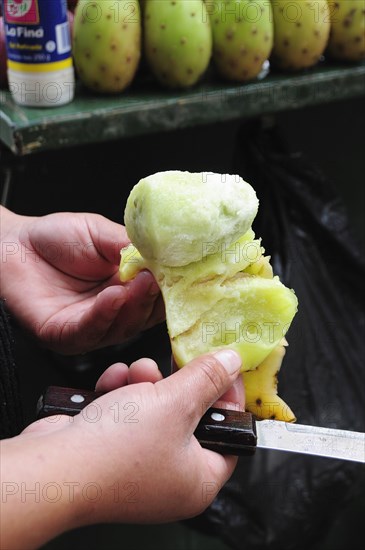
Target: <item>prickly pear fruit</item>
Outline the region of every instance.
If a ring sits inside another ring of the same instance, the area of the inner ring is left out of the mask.
[[[213,59],[220,75],[228,79],[238,81],[245,81],[255,78],[261,71],[264,63],[270,55],[273,44],[273,31],[272,12],[270,3],[265,0],[257,0],[253,3],[249,0],[237,0],[227,1],[217,0],[207,3],[207,9],[211,22],[213,37]]]
[[[298,0],[276,0],[272,2],[274,22],[274,46],[271,61],[278,67],[288,70],[301,70],[315,65],[320,59],[327,45],[330,29],[330,15],[327,0],[316,0],[315,2]]]
[[[284,353],[283,338],[297,310],[297,299],[293,291],[283,285],[273,272],[259,240],[255,238],[251,225],[257,212],[258,202],[255,192],[249,184],[237,176],[208,173],[192,174],[188,172],[170,171],[152,175],[140,181],[130,193],[125,210],[125,226],[133,243],[121,251],[120,277],[123,282],[133,279],[140,270],[147,269],[152,272],[161,289],[165,305],[167,326],[174,358],[178,367],[182,367],[198,355],[226,348],[233,348],[242,356],[242,373],[247,376],[248,397],[247,408],[265,419],[275,414],[278,419],[295,420],[294,415],[277,394],[277,375]]]
[[[338,0],[330,5],[331,17],[331,29],[327,52],[335,59],[351,61],[357,61],[365,59],[365,4],[363,0]]]
[[[151,70],[160,83],[170,88],[186,88],[195,84],[205,72],[209,64],[212,50],[212,38],[210,24],[203,0],[144,0],[144,50],[147,62]]]
[[[138,68],[141,52],[141,20],[139,4],[137,0],[79,0],[76,8],[74,24],[73,45],[73,53],[76,69],[81,81],[89,88],[100,93],[114,93],[123,91],[132,81]]]

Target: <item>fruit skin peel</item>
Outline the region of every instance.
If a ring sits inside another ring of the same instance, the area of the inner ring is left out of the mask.
[[[242,356],[242,373],[245,382],[247,408],[259,418],[274,418],[290,421],[296,420],[293,413],[277,394],[277,376],[285,351],[285,335],[297,310],[297,299],[293,290],[287,288],[273,273],[269,258],[251,227],[258,210],[258,201],[254,189],[237,175],[168,171],[154,174],[143,179],[131,190],[125,210],[125,226],[132,243],[121,251],[120,276],[122,283],[133,279],[140,270],[147,269],[152,272],[160,287],[165,304],[167,327],[176,364],[181,367],[198,355],[227,347],[234,349]]]

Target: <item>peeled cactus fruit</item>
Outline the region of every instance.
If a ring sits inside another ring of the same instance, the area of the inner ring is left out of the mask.
[[[156,78],[165,86],[173,88],[186,88],[195,84],[205,72],[209,64],[212,50],[212,39],[210,25],[204,2],[200,0],[144,0],[144,50],[147,62]]]
[[[330,29],[330,12],[327,0],[306,1],[300,0],[276,0],[272,3],[274,22],[274,44],[271,61],[278,67],[289,70],[298,70],[308,68],[316,64],[320,59],[327,45]]]
[[[115,93],[123,91],[132,81],[138,68],[141,52],[141,21],[139,4],[137,0],[79,0],[75,14],[73,37],[73,54],[76,68],[81,81],[90,89],[102,93]]]
[[[212,174],[189,174],[177,171],[167,171],[143,179],[131,190],[125,214],[125,222],[128,229],[130,238],[144,258],[169,266],[180,266],[200,260],[209,252],[203,248],[203,243],[228,246],[235,240],[248,231],[257,213],[258,203],[255,191],[247,184],[243,184],[241,179],[236,176],[226,175],[224,181]],[[162,193],[161,189],[169,191]]]
[[[364,0],[338,0],[330,5],[331,15],[331,32],[327,50],[331,57],[341,60],[353,61],[357,61],[365,59],[365,4]]]
[[[294,292],[283,285],[278,278],[273,276],[272,269],[259,239],[255,238],[251,225],[257,212],[258,202],[253,188],[237,176],[207,173],[193,174],[187,172],[172,171],[154,174],[140,181],[130,193],[125,210],[125,223],[127,232],[133,243],[121,252],[120,277],[123,282],[133,279],[140,270],[147,269],[152,272],[161,289],[165,304],[167,325],[173,354],[179,368],[199,355],[228,347],[236,350],[242,357],[242,371],[252,373],[249,384],[256,401],[262,396],[289,409],[277,396],[275,375],[279,369],[277,355],[285,335],[297,310],[297,300]],[[261,407],[261,417],[268,417],[269,408]],[[275,373],[271,366],[274,357]]]
[[[265,62],[269,57],[273,46],[273,31],[272,12],[270,2],[263,0],[257,0],[253,3],[249,0],[235,0],[229,1],[215,0],[207,3],[207,10],[210,17],[213,35],[213,57],[217,70],[224,78],[237,81],[245,81],[255,78],[261,71]]]

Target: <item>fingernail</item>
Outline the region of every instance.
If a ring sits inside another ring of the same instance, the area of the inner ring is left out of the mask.
[[[241,358],[235,351],[231,350],[221,350],[213,354],[224,367],[229,374],[233,374],[237,372],[240,368],[242,364]]]

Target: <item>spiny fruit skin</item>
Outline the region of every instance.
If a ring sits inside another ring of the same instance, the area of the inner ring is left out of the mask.
[[[73,53],[76,69],[81,81],[88,88],[101,93],[117,93],[123,91],[132,81],[138,67],[141,53],[141,22],[140,9],[137,0],[79,0],[75,13],[73,43]]]
[[[193,86],[205,72],[210,62],[212,50],[212,38],[210,24],[203,0],[144,0],[144,50],[147,62],[153,74],[161,84],[171,88],[187,88]]]
[[[306,1],[302,0],[276,0],[272,2],[274,22],[274,46],[271,59],[274,65],[285,70],[299,70],[311,67],[319,61],[327,45],[330,29],[330,14],[327,0]]]
[[[272,12],[270,3],[265,0],[257,0],[253,3],[249,0],[219,1],[208,2],[207,7],[211,22],[213,35],[213,59],[218,72],[224,78],[235,81],[245,81],[255,78],[261,71],[264,63],[270,55],[273,44],[273,31]]]
[[[341,60],[354,61],[359,61],[365,59],[365,4],[364,0],[337,0],[331,7],[331,32],[327,51],[332,58]]]

